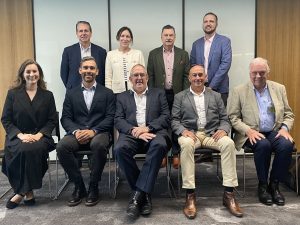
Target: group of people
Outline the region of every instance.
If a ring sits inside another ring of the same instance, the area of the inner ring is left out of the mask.
[[[58,158],[69,178],[74,184],[74,190],[68,202],[68,206],[77,206],[85,198],[85,205],[92,206],[99,202],[99,183],[106,162],[108,150],[115,140],[114,151],[117,161],[125,175],[132,191],[127,209],[127,215],[134,219],[142,215],[149,215],[152,211],[151,193],[159,170],[169,150],[172,149],[173,167],[182,169],[182,188],[186,190],[186,198],[183,214],[190,219],[196,218],[195,170],[194,152],[197,147],[211,148],[220,151],[224,187],[223,204],[233,216],[242,217],[244,212],[239,205],[233,191],[238,185],[236,166],[236,151],[245,146],[253,149],[258,181],[258,197],[260,202],[267,205],[275,204],[284,206],[285,200],[279,189],[279,182],[285,181],[294,145],[293,139],[289,133],[294,121],[294,115],[288,104],[285,87],[268,79],[270,70],[267,60],[262,58],[255,58],[250,62],[249,73],[250,81],[246,84],[233,88],[229,93],[229,79],[228,74],[232,58],[230,39],[216,33],[219,18],[213,13],[209,12],[203,18],[203,29],[205,36],[194,42],[190,57],[187,52],[174,46],[176,35],[174,27],[167,25],[162,28],[161,36],[162,46],[151,51],[146,69],[142,52],[131,48],[133,37],[132,31],[127,27],[122,27],[117,33],[116,39],[120,43],[119,48],[106,53],[104,49],[91,43],[92,28],[87,21],[79,21],[76,25],[76,33],[80,42],[64,49],[61,66],[61,77],[67,90],[64,100],[61,123],[67,134],[59,142],[56,147]],[[38,63],[33,60],[26,60],[20,67],[14,86],[9,90],[4,106],[1,121],[6,131],[5,152],[2,169],[7,176],[15,194],[8,200],[6,207],[12,209],[18,206],[23,200],[25,205],[35,205],[33,190],[41,187],[43,175],[47,169],[48,152],[55,148],[51,133],[58,121],[53,94],[46,89],[43,72]],[[80,166],[74,152],[89,149],[92,151],[88,191],[80,171]],[[141,169],[137,166],[134,156],[141,153],[147,154]],[[271,171],[269,176],[271,155],[275,153]],[[234,141],[228,136],[234,130]],[[119,135],[113,135],[114,128],[118,131]]]

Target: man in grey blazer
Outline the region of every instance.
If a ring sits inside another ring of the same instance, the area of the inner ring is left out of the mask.
[[[238,185],[236,166],[236,159],[234,142],[227,136],[231,128],[222,99],[220,94],[204,86],[207,76],[204,71],[204,67],[200,65],[194,65],[190,70],[189,74],[190,88],[187,89],[175,95],[172,113],[172,129],[178,137],[178,142],[181,148],[180,158],[181,158],[182,177],[183,183],[182,187],[186,190],[186,203],[183,211],[186,217],[190,219],[194,219],[196,215],[195,174],[194,148],[203,147],[212,148],[220,151],[221,155],[221,162],[223,178],[223,185],[225,188],[223,198],[223,203],[234,216],[242,217],[243,213],[236,200],[232,189]]]
[[[154,87],[164,89],[165,91],[170,111],[172,108],[174,99],[174,95],[183,90],[189,87],[188,75],[189,71],[189,58],[188,53],[184,50],[174,46],[174,44],[176,37],[175,28],[170,25],[165,25],[162,29],[161,36],[162,46],[154,49],[149,53],[147,70],[149,77],[149,87]],[[179,162],[178,153],[179,155],[179,147],[177,143],[173,139],[172,155],[173,153],[173,164],[174,168],[178,168]]]
[[[285,198],[279,190],[278,184],[285,181],[291,160],[291,154],[293,150],[294,141],[289,132],[291,130],[294,120],[294,115],[288,103],[285,87],[278,83],[268,80],[270,69],[267,60],[262,58],[254,58],[250,64],[250,82],[236,87],[230,92],[228,100],[228,115],[235,132],[234,140],[237,149],[239,150],[244,146],[250,147],[254,152],[254,159],[259,183],[258,188],[258,197],[260,202],[267,205],[271,205],[274,203],[278,205],[285,205]],[[269,178],[269,171],[272,152],[276,153],[275,154]]]

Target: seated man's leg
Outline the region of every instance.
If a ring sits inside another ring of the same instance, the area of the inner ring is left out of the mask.
[[[140,171],[138,167],[134,158],[134,157],[138,152],[138,148],[139,150],[141,140],[138,140],[130,135],[120,134],[120,135],[114,148],[114,152],[118,163],[119,163],[120,167],[124,173],[128,182],[130,186],[133,191],[136,190],[136,182],[140,173]]]
[[[74,154],[74,152],[78,151],[80,147],[80,145],[76,139],[73,135],[67,135],[62,139],[58,142],[56,150],[57,150],[57,155],[62,166],[68,175],[70,181],[74,182],[75,186],[74,193],[73,191],[72,197],[68,202],[69,207],[70,206],[77,206],[86,195],[86,190],[78,164],[78,162]]]
[[[271,144],[269,140],[267,139],[256,140],[258,141],[254,144],[252,146],[250,142],[248,139],[244,145],[252,149],[253,149],[254,155],[254,160],[256,168],[257,175],[259,183],[258,186],[258,197],[260,202],[266,205],[272,205],[272,198],[268,190],[268,178],[270,165],[272,150]]]
[[[90,181],[88,193],[88,196],[85,204],[88,206],[92,206],[97,204],[99,200],[99,196],[98,183],[101,179],[102,174],[107,158],[107,153],[108,153],[111,141],[111,137],[109,133],[107,132],[105,133],[100,133],[95,136],[91,141],[90,144],[90,148],[92,152],[91,161],[91,168]]]
[[[223,205],[227,207],[228,209],[234,216],[241,217],[244,215],[238,203],[235,198],[233,191],[234,187],[238,186],[237,174],[236,169],[236,151],[234,143],[232,139],[227,136],[225,136],[221,138],[216,142],[212,137],[205,137],[202,142],[202,146],[211,148],[219,150],[221,154],[221,163],[223,178],[223,185],[225,188],[223,198]]]
[[[269,190],[272,196],[273,202],[278,205],[284,205],[285,203],[285,199],[284,197],[279,190],[279,182],[285,182],[288,174],[288,170],[291,162],[292,157],[292,153],[294,146],[294,144],[288,140],[281,136],[277,138],[274,137],[277,135],[277,132],[273,131],[268,135],[267,134],[267,139],[271,141],[272,148],[275,153],[274,159],[273,160],[272,169],[270,175],[270,177]]]
[[[184,137],[182,136],[177,139],[181,149],[180,156],[183,183],[182,188],[186,189],[186,201],[185,206],[183,211],[186,217],[190,219],[194,219],[196,216],[197,211],[196,206],[195,184],[195,165],[194,158],[195,144],[194,140],[188,137]],[[201,145],[200,141],[197,141],[197,146]]]

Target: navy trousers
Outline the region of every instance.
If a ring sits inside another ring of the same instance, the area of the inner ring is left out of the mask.
[[[133,136],[124,134],[121,133],[117,142],[115,146],[114,151],[117,161],[125,175],[128,182],[130,186],[133,191],[138,189],[143,191],[147,193],[151,193],[153,189],[155,182],[162,160],[167,153],[170,147],[169,140],[161,135],[157,134],[155,138],[149,141],[148,143],[142,140],[134,138]],[[145,161],[142,166],[141,171],[138,167],[134,158],[135,154],[142,154],[146,153]]]
[[[288,169],[291,162],[293,147],[293,143],[281,136],[279,138],[275,138],[278,132],[276,131],[272,131],[270,132],[262,132],[266,138],[261,140],[257,140],[256,144],[252,145],[248,139],[244,145],[253,149],[254,154],[254,158],[257,174],[258,180],[263,183],[267,183],[268,181],[271,158],[272,152],[274,152],[274,158],[270,175],[270,181],[277,180],[281,182],[286,181]]]

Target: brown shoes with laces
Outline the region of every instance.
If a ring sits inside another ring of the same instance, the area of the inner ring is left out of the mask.
[[[186,201],[185,206],[183,210],[185,216],[189,219],[193,219],[195,218],[197,213],[196,204],[196,198],[195,191],[194,193],[188,194],[186,194]]]
[[[242,217],[243,215],[243,213],[237,201],[236,200],[233,192],[226,192],[225,190],[223,197],[223,205],[229,210],[231,214],[237,217]]]
[[[173,155],[172,164],[174,169],[178,169],[180,165],[180,159],[178,155]]]

